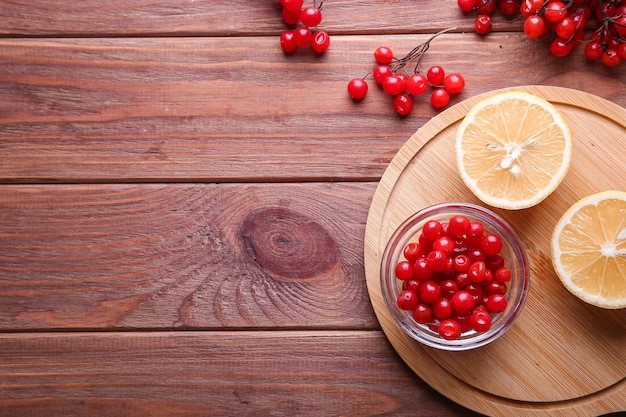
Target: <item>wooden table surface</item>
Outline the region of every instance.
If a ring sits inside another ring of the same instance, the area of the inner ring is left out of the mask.
[[[473,33],[473,18],[462,15],[454,0],[324,1],[322,27],[331,34],[331,49],[321,57],[303,49],[286,56],[279,46],[279,34],[284,28],[277,0],[232,2],[224,0],[126,0],[117,2],[50,0],[0,0],[0,380],[0,416],[298,416],[477,416],[426,385],[399,358],[381,330],[369,300],[364,274],[364,230],[372,195],[391,158],[417,129],[438,113],[422,98],[408,117],[397,117],[388,98],[370,82],[370,93],[362,103],[353,103],[346,93],[347,81],[371,71],[375,47],[388,45],[400,56],[443,28],[457,27],[433,41],[422,65],[438,65],[465,76],[466,88],[451,104],[493,89],[534,84],[577,88],[626,107],[626,62],[613,69],[585,59],[580,48],[565,60],[550,55],[547,39],[533,40],[522,35],[522,22],[495,16],[494,32],[485,37]]]

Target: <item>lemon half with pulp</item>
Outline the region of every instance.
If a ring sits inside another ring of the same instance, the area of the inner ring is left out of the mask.
[[[626,308],[626,192],[613,190],[590,195],[578,201],[564,213],[554,229],[551,241],[552,260],[555,271],[566,288],[585,302],[607,309]]]
[[[489,205],[500,208],[513,210],[531,207],[539,203],[555,190],[568,172],[572,156],[572,139],[569,127],[555,106],[543,98],[528,93],[513,91],[494,95],[477,103],[472,107],[459,126],[456,136],[456,156],[459,173],[467,186],[480,200]]]

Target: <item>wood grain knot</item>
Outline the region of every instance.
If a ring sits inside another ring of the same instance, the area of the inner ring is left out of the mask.
[[[280,281],[305,281],[323,277],[326,272],[335,267],[339,259],[338,250],[335,242],[327,232],[318,222],[306,216],[285,208],[265,208],[256,210],[247,215],[241,226],[240,235],[247,255],[266,272],[274,278]]]

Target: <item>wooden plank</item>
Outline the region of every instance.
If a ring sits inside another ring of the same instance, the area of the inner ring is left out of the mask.
[[[395,36],[334,36],[332,50],[322,57],[302,51],[287,57],[281,52],[276,37],[246,38],[245,44],[236,38],[64,39],[0,39],[0,182],[157,182],[378,180],[401,145],[424,123],[438,113],[429,103],[428,97],[418,97],[412,115],[402,119],[392,110],[391,99],[371,83],[369,96],[361,103],[352,103],[345,90],[349,79],[367,74],[373,66],[372,51],[383,43],[402,53],[427,39],[427,35]],[[468,86],[452,103],[490,90],[524,84],[554,85],[581,89],[626,107],[626,73],[620,68],[605,68],[599,63],[588,63],[578,52],[565,61],[550,55],[548,48],[522,35],[500,34],[482,38],[458,34],[444,34],[433,43],[423,62],[423,68],[439,63],[448,71],[463,72]]]
[[[0,330],[35,329],[178,328],[379,328],[367,294],[363,263],[363,236],[368,207],[375,188],[375,183],[306,184],[191,184],[0,186]]]
[[[191,0],[175,2],[164,0],[129,0],[107,4],[105,8],[100,1],[90,0],[79,2],[70,2],[62,0],[40,0],[35,3],[25,0],[1,0],[0,5],[0,35],[21,36],[194,36],[241,36],[277,34],[286,28],[281,17],[281,9],[278,0],[265,1]],[[333,34],[358,33],[366,34],[431,32],[453,27],[466,31],[473,30],[474,15],[466,16],[459,9],[455,0],[416,3],[410,0],[400,0],[380,2],[334,0],[324,2],[322,28]],[[519,30],[522,22],[495,15],[494,30]],[[306,0],[305,5],[313,5],[313,1]]]
[[[34,334],[0,334],[0,349],[3,358],[0,362],[0,416],[22,417],[44,414],[48,417],[97,415],[144,416],[184,415],[189,416],[238,416],[261,415],[284,416],[368,416],[383,415],[406,416],[478,416],[435,393],[409,370],[396,355],[380,331],[302,332],[186,332]]]

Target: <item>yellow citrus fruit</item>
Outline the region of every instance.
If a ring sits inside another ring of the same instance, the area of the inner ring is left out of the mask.
[[[606,191],[583,198],[566,211],[556,225],[551,240],[552,260],[556,272],[566,288],[585,302],[608,309],[626,308],[626,191]]]
[[[479,102],[472,107],[459,126],[456,136],[456,151],[457,165],[463,181],[476,196],[485,203],[495,207],[513,210],[531,207],[539,203],[555,190],[568,172],[572,155],[572,142],[570,130],[564,119],[555,107],[543,98],[524,92],[507,92],[492,96]]]

